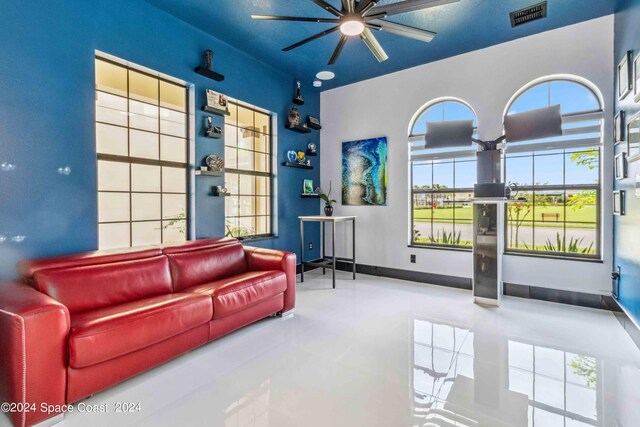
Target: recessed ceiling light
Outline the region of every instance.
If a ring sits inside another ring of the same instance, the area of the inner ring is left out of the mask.
[[[316,87],[320,87],[322,86],[322,82],[318,80],[316,80],[313,82],[313,86]]]
[[[340,26],[340,30],[344,35],[351,36],[355,36],[359,35],[364,31],[365,27],[364,22],[358,17],[354,17],[343,22]]]
[[[330,80],[334,78],[335,76],[335,74],[333,72],[329,71],[321,71],[316,74],[316,77],[320,80]]]

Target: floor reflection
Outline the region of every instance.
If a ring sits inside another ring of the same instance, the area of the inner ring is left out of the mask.
[[[461,327],[422,320],[414,320],[413,329],[414,344],[413,361],[413,414],[415,426],[430,426],[526,425],[543,427],[558,426],[595,426],[604,425],[601,415],[603,411],[602,392],[602,363],[595,357],[491,335],[487,341],[478,340],[472,331]],[[478,351],[483,355],[482,361],[475,358]]]

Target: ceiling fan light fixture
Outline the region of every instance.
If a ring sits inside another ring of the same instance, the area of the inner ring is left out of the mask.
[[[353,17],[355,18],[350,18],[346,20],[340,24],[340,29],[341,33],[347,36],[356,36],[361,35],[365,28],[365,25],[361,18],[357,17]]]

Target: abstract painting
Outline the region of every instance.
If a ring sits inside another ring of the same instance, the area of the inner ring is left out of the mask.
[[[388,165],[387,154],[387,137],[381,137],[356,141],[344,142],[342,146],[342,205],[378,205],[387,206],[387,169]]]

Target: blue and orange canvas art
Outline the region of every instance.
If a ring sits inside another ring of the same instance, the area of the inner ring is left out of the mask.
[[[362,205],[372,205],[385,206],[387,202],[387,169],[388,165],[387,154],[387,137],[379,137],[370,139],[346,142],[342,143],[342,204],[355,206]]]

